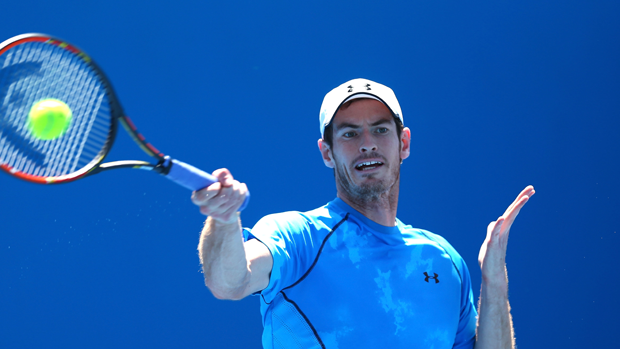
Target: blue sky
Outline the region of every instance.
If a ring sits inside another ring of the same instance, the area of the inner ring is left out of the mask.
[[[336,194],[331,170],[324,167],[317,150],[319,106],[325,93],[349,79],[364,77],[390,86],[399,98],[406,125],[412,129],[412,156],[403,163],[399,218],[406,223],[438,233],[450,241],[468,263],[474,285],[479,285],[478,252],[489,222],[497,218],[525,185],[533,184],[538,192],[520,214],[510,237],[507,261],[517,342],[520,346],[576,348],[612,346],[620,305],[617,298],[618,274],[615,254],[620,242],[619,125],[620,59],[620,5],[614,1],[496,2],[363,1],[269,2],[68,2],[23,1],[3,4],[2,40],[27,32],[44,32],[66,39],[88,52],[107,73],[124,107],[146,137],[163,152],[209,171],[225,166],[252,190],[252,201],[242,216],[243,224],[250,227],[265,214],[293,210],[307,211],[330,201]],[[66,185],[38,186],[1,174],[0,287],[0,346],[11,348],[48,347],[259,348],[261,328],[257,298],[233,302],[215,300],[203,284],[196,248],[203,218],[189,200],[189,192],[154,174],[129,170],[106,173]],[[121,132],[109,159],[146,159],[128,137]]]

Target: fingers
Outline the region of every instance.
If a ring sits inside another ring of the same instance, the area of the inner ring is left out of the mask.
[[[192,194],[192,202],[200,207],[200,213],[207,215],[218,221],[228,223],[237,220],[237,211],[244,201],[248,191],[246,185],[235,180],[230,172],[226,169],[218,169],[212,173],[219,181],[204,189],[196,191]]]
[[[507,212],[515,209],[518,205],[520,202],[521,206],[521,208],[529,198],[530,197],[535,194],[535,190],[534,190],[533,186],[529,185],[524,189],[522,191],[517,197],[514,202],[510,205],[506,211]],[[525,202],[521,202],[521,200],[526,197],[528,198],[525,200]],[[506,214],[503,215],[506,216]]]
[[[217,182],[199,191],[194,191],[191,198],[192,202],[198,206],[202,206],[207,205],[210,200],[211,200],[219,193],[222,186],[220,182]]]
[[[515,200],[511,206],[507,209],[503,216],[508,222],[511,225],[519,213],[521,209],[529,199],[529,197],[525,196]]]
[[[215,213],[219,212],[223,213],[227,211],[232,208],[239,208],[245,198],[245,192],[247,192],[247,189],[245,185],[236,181],[230,186],[221,188],[219,192],[210,201],[209,199],[208,205],[211,211]]]
[[[489,264],[485,262],[488,258],[494,259],[488,255],[494,255],[501,260],[504,258],[511,226],[521,209],[529,199],[535,192],[533,186],[527,186],[517,197],[500,218],[490,223],[487,228],[487,237],[481,248],[479,255],[479,262],[481,266]]]
[[[530,185],[525,188],[517,197],[504,213],[503,216],[506,219],[507,225],[508,230],[512,224],[519,213],[521,209],[529,199],[535,192],[534,187]]]
[[[229,170],[224,168],[225,169],[219,169],[214,171],[212,175],[218,178],[218,180],[224,187],[228,187],[232,185],[233,181],[233,177]]]

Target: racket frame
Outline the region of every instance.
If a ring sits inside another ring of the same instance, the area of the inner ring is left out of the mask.
[[[58,184],[71,182],[93,174],[112,169],[123,168],[135,168],[151,170],[166,175],[170,169],[171,163],[166,161],[166,156],[146,140],[144,136],[138,131],[135,125],[124,113],[123,109],[109,80],[105,74],[88,54],[76,46],[56,37],[39,33],[30,33],[16,36],[0,43],[0,56],[12,48],[28,42],[37,42],[54,45],[69,51],[89,66],[100,81],[104,88],[110,107],[110,126],[107,139],[104,146],[100,151],[87,165],[72,173],[60,176],[38,176],[20,171],[6,164],[0,164],[1,169],[18,178],[37,184]],[[117,161],[102,163],[112,148],[117,135],[119,121],[131,137],[140,147],[146,153],[157,160],[156,164],[137,160]]]

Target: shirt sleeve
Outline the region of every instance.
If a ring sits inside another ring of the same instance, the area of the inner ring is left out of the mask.
[[[475,340],[477,318],[478,314],[475,307],[470,274],[467,266],[463,259],[459,257],[459,268],[462,276],[461,293],[461,307],[460,318],[454,345],[453,348],[464,349],[474,348]]]
[[[465,262],[458,252],[441,236],[427,232],[425,232],[428,237],[441,245],[450,256],[461,278],[460,307],[460,312],[459,321],[453,347],[455,349],[473,349],[475,344],[476,326],[478,314],[474,302],[470,273]]]
[[[314,226],[304,215],[298,212],[287,212],[263,217],[252,229],[244,229],[244,237],[246,241],[255,238],[262,242],[269,250],[273,259],[273,265],[270,275],[270,281],[267,287],[258,293],[262,295],[266,303],[270,303],[281,290],[293,284],[302,277],[309,268],[317,252],[316,233]]]

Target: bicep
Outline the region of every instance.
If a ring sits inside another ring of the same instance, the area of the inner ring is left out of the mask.
[[[245,292],[244,293],[244,297],[251,294],[264,290],[269,285],[271,272],[273,265],[273,258],[269,249],[261,242],[257,239],[250,239],[244,243],[244,247],[248,264],[248,268],[250,272],[250,280]]]

